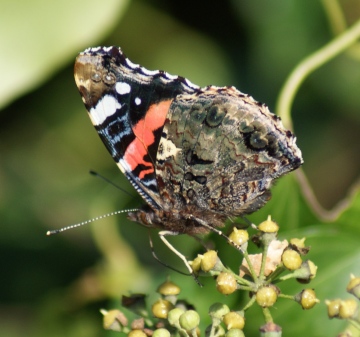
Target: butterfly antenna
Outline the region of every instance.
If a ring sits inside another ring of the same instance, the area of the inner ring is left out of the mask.
[[[118,189],[120,190],[132,198],[135,199],[135,197],[127,191],[122,188],[121,187],[117,185],[109,179],[96,172],[92,170],[90,170],[89,173],[94,176],[101,179],[106,182]]]
[[[122,210],[109,213],[87,220],[83,222],[68,226],[59,229],[53,230],[51,230],[46,233],[46,235],[50,236],[51,235],[56,234],[85,225],[102,219],[112,216],[124,213],[131,212],[135,212],[140,210],[137,209],[130,209],[126,210]]]

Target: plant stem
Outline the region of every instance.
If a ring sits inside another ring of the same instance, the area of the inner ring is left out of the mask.
[[[285,270],[286,272],[286,268],[281,265],[282,266],[278,266],[276,270],[272,273],[270,275],[267,279],[266,282],[267,284],[272,283],[277,283],[277,279]]]
[[[280,298],[284,298],[287,299],[294,300],[294,296],[292,295],[288,295],[280,293],[279,295],[278,293],[278,297]]]
[[[256,297],[257,296],[253,295],[250,300],[245,306],[242,310],[245,311],[252,306],[256,299]]]
[[[270,312],[269,308],[263,308],[262,311],[263,309],[263,313],[265,320],[266,323],[273,322],[273,319]]]
[[[276,281],[281,282],[282,282],[289,279],[295,278],[298,276],[293,273],[288,273],[290,274],[287,274],[283,276],[279,277],[280,278]]]
[[[291,108],[295,95],[305,78],[315,70],[342,52],[354,43],[360,36],[360,19],[353,26],[343,33],[339,35],[326,45],[306,58],[292,71],[282,88],[276,105],[276,114],[281,117],[284,125],[287,128],[292,129]]]
[[[357,320],[353,319],[349,319],[349,323],[353,325],[356,329],[360,331],[360,324]]]
[[[249,256],[247,252],[246,250],[243,255],[248,265],[249,269],[250,272],[253,279],[256,284],[258,283],[258,276],[256,274],[255,269],[254,271],[253,265],[250,259],[249,260]]]
[[[262,281],[260,282],[264,281],[265,277],[265,270],[266,262],[268,251],[269,246],[270,242],[269,243],[267,239],[264,243],[264,246],[262,256],[261,267],[259,275],[259,279]]]

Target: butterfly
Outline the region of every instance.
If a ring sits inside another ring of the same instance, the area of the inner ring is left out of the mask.
[[[175,76],[160,70],[152,71],[130,61],[117,46],[88,48],[77,56],[74,68],[75,81],[91,120],[102,141],[120,169],[144,200],[146,204],[140,209],[128,213],[129,218],[147,227],[161,229],[160,236],[167,245],[166,235],[188,234],[195,235],[215,231],[223,226],[228,218],[247,215],[261,208],[271,197],[270,188],[276,179],[300,167],[303,162],[301,151],[296,144],[296,139],[292,132],[284,128],[279,117],[270,112],[267,107],[231,86],[225,87],[208,86],[201,88],[180,76]],[[184,257],[171,246],[173,251],[185,261]],[[192,272],[186,261],[187,268]]]

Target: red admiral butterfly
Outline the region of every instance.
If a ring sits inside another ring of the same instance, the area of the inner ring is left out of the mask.
[[[92,122],[100,137],[119,167],[147,204],[142,209],[128,214],[129,218],[146,226],[167,230],[161,234],[188,234],[193,235],[207,232],[223,226],[227,218],[251,213],[262,207],[270,198],[270,188],[274,180],[300,166],[303,162],[301,152],[296,145],[294,135],[283,127],[280,118],[270,112],[267,107],[233,87],[221,87],[209,86],[201,88],[182,77],[171,75],[163,71],[151,71],[131,62],[118,47],[88,48],[77,57],[75,65],[75,80]]]

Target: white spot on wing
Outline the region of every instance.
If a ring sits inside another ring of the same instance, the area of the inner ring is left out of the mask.
[[[99,125],[103,123],[106,119],[108,117],[113,115],[117,110],[121,108],[121,105],[113,96],[109,95],[105,95],[102,99],[98,101],[97,105],[93,108],[91,108],[89,112],[93,125]]]
[[[121,95],[127,94],[130,93],[131,89],[130,85],[128,83],[122,82],[118,82],[115,87],[117,92]]]
[[[140,105],[141,103],[141,99],[138,97],[135,98],[135,103],[136,105]]]

